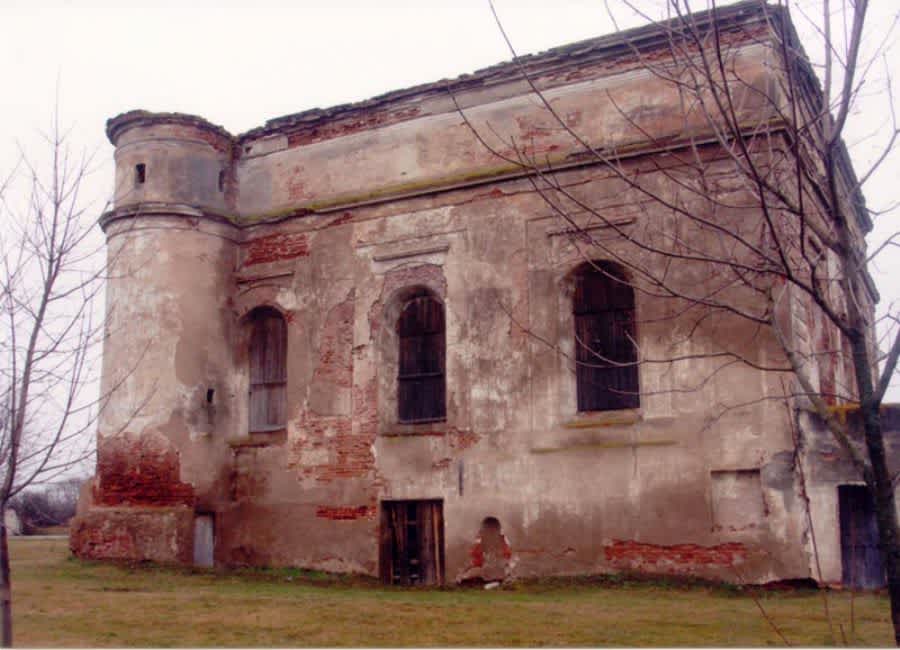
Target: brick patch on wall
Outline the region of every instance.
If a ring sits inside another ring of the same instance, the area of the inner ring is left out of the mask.
[[[127,433],[100,439],[98,446],[97,478],[94,497],[95,503],[105,506],[132,505],[170,506],[180,504],[192,506],[194,502],[194,491],[191,485],[180,481],[180,461],[178,453],[170,441],[163,434],[146,432],[141,435]]]
[[[246,250],[246,255],[243,265],[248,266],[285,260],[309,255],[309,248],[308,237],[306,233],[280,233],[259,238],[248,243]]]
[[[364,477],[375,470],[375,459],[372,450],[373,438],[369,434],[353,434],[351,418],[344,416],[325,416],[307,415],[301,422],[299,428],[303,435],[292,444],[292,457],[297,459],[293,463],[302,478],[313,478],[320,483],[328,483],[338,479]],[[326,462],[308,463],[303,459],[306,452],[317,453],[325,450]]]
[[[123,527],[86,526],[77,520],[72,528],[69,541],[71,550],[77,557],[93,559],[134,559],[138,556],[133,537],[128,530]]]
[[[667,546],[642,543],[628,540],[615,540],[603,547],[606,560],[614,565],[634,569],[642,569],[660,572],[688,570],[698,566],[730,566],[742,563],[747,558],[748,552],[743,544],[734,542],[713,546],[703,546],[695,544],[683,544]]]
[[[447,437],[450,447],[454,450],[459,451],[463,451],[476,444],[480,439],[480,435],[469,430],[461,430],[454,427],[448,427],[447,433]]]
[[[354,520],[364,518],[374,519],[376,509],[372,506],[367,505],[357,506],[327,506],[321,505],[316,507],[316,516],[322,518],[334,520]]]
[[[305,145],[397,123],[414,118],[421,112],[421,108],[416,106],[390,110],[371,110],[364,112],[358,112],[349,117],[344,118],[327,116],[320,122],[309,126],[303,126],[288,134],[288,146],[292,147]]]
[[[193,510],[182,506],[172,508],[140,507],[97,509],[76,516],[70,523],[69,547],[76,556],[89,559],[112,559],[145,560],[167,563],[190,563],[192,552],[192,532]]]
[[[319,361],[315,371],[314,381],[324,381],[341,388],[350,388],[352,384],[352,357],[354,302],[355,290],[351,290],[346,300],[330,309],[324,321],[319,347]]]

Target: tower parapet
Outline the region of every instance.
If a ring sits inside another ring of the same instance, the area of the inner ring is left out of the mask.
[[[159,113],[137,110],[116,116],[107,122],[106,133],[115,150],[116,171],[114,200],[116,213],[141,204],[181,205],[218,214],[230,213],[232,146],[234,139],[226,130],[199,117],[177,113]]]

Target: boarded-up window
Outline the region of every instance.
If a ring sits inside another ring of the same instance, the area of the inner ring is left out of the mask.
[[[398,416],[401,423],[411,423],[444,420],[446,415],[445,396],[445,326],[443,305],[427,293],[420,293],[409,299],[404,305],[397,323],[397,332],[399,341],[398,388]]]
[[[711,475],[711,498],[713,530],[731,532],[749,529],[764,524],[766,516],[766,506],[764,500],[760,473],[759,469],[738,469],[736,470],[712,470]]]
[[[272,308],[258,308],[252,312],[249,318],[250,329],[249,360],[250,387],[249,402],[249,431],[270,431],[285,427],[286,351],[286,324],[281,314]]]
[[[573,302],[575,333],[577,392],[578,410],[583,412],[635,408],[639,407],[638,380],[636,360],[633,289],[624,280],[624,275],[617,265],[606,262],[595,262],[582,265],[575,274],[575,292]]]

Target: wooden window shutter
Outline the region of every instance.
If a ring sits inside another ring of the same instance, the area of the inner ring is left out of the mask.
[[[408,300],[404,306],[397,323],[399,351],[398,376],[398,415],[400,423],[412,423],[444,420],[446,415],[445,396],[445,331],[444,308],[442,304],[429,295],[418,295]]]
[[[286,323],[280,313],[270,308],[258,308],[251,316],[251,330],[249,350],[250,378],[249,413],[249,431],[268,431],[285,427],[286,357]]]
[[[639,391],[636,361],[633,289],[624,280],[624,275],[616,265],[604,262],[583,265],[576,274],[573,307],[575,331],[577,398],[579,412],[635,408],[639,407]]]

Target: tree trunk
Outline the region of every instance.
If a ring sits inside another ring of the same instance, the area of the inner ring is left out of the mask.
[[[2,503],[2,510],[3,521],[0,525],[0,621],[2,621],[2,637],[0,643],[4,647],[12,647],[12,602],[8,540],[7,528],[5,520],[6,504]]]
[[[887,464],[878,406],[869,406],[863,413],[865,440],[871,462],[873,485],[869,485],[876,507],[876,514],[879,536],[879,545],[882,561],[885,568],[891,607],[891,616],[894,629],[895,645],[900,646],[900,538],[898,538],[898,523],[893,486]]]
[[[865,443],[869,458],[871,473],[866,472],[865,481],[872,495],[875,506],[878,529],[880,554],[886,574],[896,646],[900,647],[900,538],[892,478],[888,467],[880,414],[880,400],[875,400],[875,387],[872,380],[872,367],[866,338],[861,335],[850,339],[853,356],[854,369],[859,393],[860,409]]]

